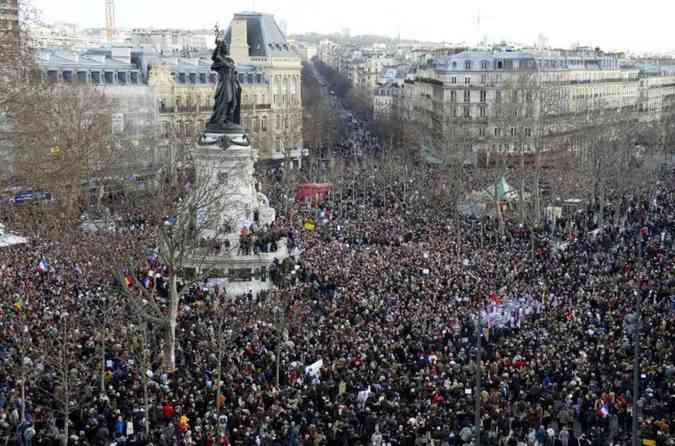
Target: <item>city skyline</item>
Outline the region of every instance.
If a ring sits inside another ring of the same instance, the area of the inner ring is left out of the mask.
[[[421,0],[412,10],[409,3],[398,0],[383,2],[358,2],[354,0],[345,0],[339,4],[326,2],[302,0],[283,2],[276,0],[236,0],[226,3],[209,0],[193,0],[191,8],[168,8],[158,0],[116,0],[116,26],[122,28],[148,27],[193,29],[200,28],[212,28],[216,21],[226,26],[235,12],[255,10],[274,14],[279,21],[285,21],[291,34],[312,32],[331,33],[349,29],[352,35],[373,34],[425,41],[475,44],[484,36],[490,41],[505,41],[527,44],[534,44],[541,33],[546,37],[551,46],[566,48],[573,43],[589,46],[598,46],[607,50],[626,50],[636,52],[673,52],[675,44],[662,37],[662,30],[668,28],[667,20],[675,10],[675,4],[659,4],[659,14],[653,14],[654,9],[647,7],[635,8],[625,4],[614,4],[611,9],[602,4],[570,0],[563,6],[541,6],[541,2],[526,0],[507,2],[484,0],[471,5],[455,4],[437,4],[429,0]],[[80,24],[85,27],[104,27],[104,2],[87,0],[30,0],[33,6],[42,12],[43,19],[49,22],[62,21]]]

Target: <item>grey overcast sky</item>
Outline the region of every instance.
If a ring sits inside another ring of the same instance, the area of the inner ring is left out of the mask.
[[[672,19],[675,15],[675,1],[668,0],[459,0],[182,0],[115,0],[117,27],[133,27],[212,28],[217,20],[222,26],[228,24],[234,12],[255,10],[274,14],[278,21],[286,20],[289,33],[316,32],[329,33],[348,28],[352,35],[369,33],[396,36],[421,40],[476,43],[478,37],[477,16],[481,13],[480,35],[486,35],[490,41],[502,39],[527,44],[534,43],[540,33],[547,37],[551,45],[566,48],[573,42],[612,50],[625,49],[634,51],[675,52],[675,34],[672,30]],[[77,23],[83,26],[99,27],[104,25],[105,0],[30,0],[47,22],[62,21]]]

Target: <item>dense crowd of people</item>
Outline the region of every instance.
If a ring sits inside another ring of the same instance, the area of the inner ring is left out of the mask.
[[[480,443],[495,446],[578,446],[628,444],[632,423],[634,331],[638,301],[641,313],[639,418],[641,438],[649,445],[675,445],[675,267],[672,238],[675,233],[675,189],[672,176],[612,200],[614,206],[587,206],[572,216],[531,229],[507,220],[503,227],[496,219],[457,215],[447,203],[430,200],[433,175],[398,176],[381,171],[347,175],[343,191],[313,204],[298,203],[257,238],[248,249],[268,251],[283,233],[302,249],[302,255],[279,264],[274,277],[280,288],[260,295],[228,296],[226,290],[195,284],[186,289],[179,309],[175,370],[167,370],[163,352],[164,326],[157,321],[133,312],[104,257],[96,257],[103,247],[113,248],[140,270],[155,269],[159,302],[166,304],[165,269],[146,253],[157,245],[152,229],[137,214],[129,231],[84,233],[63,242],[34,236],[29,243],[0,249],[0,435],[4,444],[191,445],[462,445],[475,443],[475,406],[480,403]],[[302,227],[309,212],[317,223],[310,231]],[[367,187],[351,190],[365,174]]]

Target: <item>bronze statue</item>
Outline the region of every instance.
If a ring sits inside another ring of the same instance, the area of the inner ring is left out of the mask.
[[[216,25],[216,47],[213,53],[211,70],[218,73],[218,84],[215,96],[215,100],[213,112],[207,127],[207,131],[219,133],[226,132],[243,132],[241,125],[240,111],[241,97],[241,87],[238,78],[235,61],[229,55],[229,50],[222,37],[222,33]]]

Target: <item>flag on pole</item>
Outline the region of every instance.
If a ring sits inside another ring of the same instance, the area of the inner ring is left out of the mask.
[[[43,273],[49,271],[49,263],[47,259],[46,258],[42,258],[39,263],[37,269],[38,271]]]

